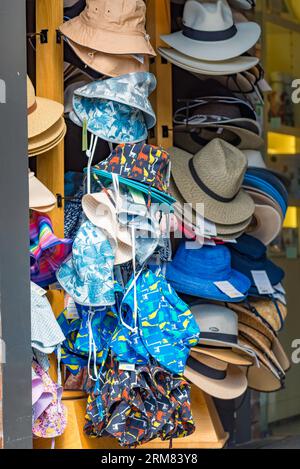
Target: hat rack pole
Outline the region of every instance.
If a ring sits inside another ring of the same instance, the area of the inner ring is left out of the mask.
[[[196,430],[194,434],[182,439],[173,440],[173,448],[214,449],[224,448],[229,436],[224,430],[212,398],[194,386],[192,386],[191,398],[193,414],[196,426]],[[172,86],[172,65],[162,60],[161,56],[158,54],[150,67],[151,71],[157,77],[157,87],[155,92],[152,96],[152,104],[157,116],[157,123],[153,137],[150,134],[149,143],[159,145],[168,148],[173,146],[173,109]],[[161,46],[165,46],[160,36],[171,32],[171,4],[170,0],[147,0],[147,31],[150,36],[151,42],[156,51]],[[154,441],[143,446],[143,448],[168,448],[170,443],[157,440]]]

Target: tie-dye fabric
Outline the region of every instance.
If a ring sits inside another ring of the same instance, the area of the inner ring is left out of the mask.
[[[35,283],[42,287],[45,287],[56,282],[56,272],[62,263],[69,255],[72,249],[72,239],[59,239],[54,235],[51,220],[49,216],[38,212],[32,211],[30,217],[30,242],[31,280]]]
[[[81,226],[73,243],[72,258],[63,264],[57,272],[57,279],[65,291],[74,299],[76,303],[88,306],[106,306],[115,304],[113,269],[116,245],[108,239],[104,232],[99,228],[94,226],[90,221],[86,221]]]

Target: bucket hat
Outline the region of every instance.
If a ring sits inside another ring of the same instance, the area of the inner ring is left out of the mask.
[[[221,399],[226,400],[236,399],[245,393],[248,385],[246,377],[242,370],[238,367],[205,355],[191,352],[190,356],[188,359],[184,374],[186,378],[202,390],[211,396]]]
[[[109,240],[102,230],[94,226],[89,220],[81,225],[73,244],[72,257],[62,265],[57,273],[57,280],[66,292],[79,304],[89,306],[107,306],[115,304],[114,288],[113,267],[115,255],[115,243]]]
[[[144,54],[152,56],[156,55],[150,43],[150,38],[147,34],[145,29],[146,13],[146,6],[143,0],[115,0],[113,3],[109,0],[87,0],[85,10],[78,16],[66,22],[60,26],[60,31],[67,37],[79,45],[93,49],[93,50],[112,54]]]
[[[51,220],[48,215],[37,212],[31,212],[30,221],[30,266],[31,279],[32,281],[42,287],[45,287],[56,282],[56,272],[62,263],[69,255],[72,249],[72,240],[68,239],[63,239],[57,238],[54,234]]]
[[[281,283],[285,275],[282,269],[267,258],[267,249],[261,241],[249,235],[245,234],[240,237],[235,245],[228,245],[231,252],[231,257],[232,267],[246,276],[251,283],[251,287],[249,291],[249,295],[260,296],[252,275],[252,271],[265,271],[269,279],[272,286]]]
[[[201,249],[187,249],[185,240],[182,240],[173,260],[167,267],[166,277],[176,291],[185,294],[197,297],[219,301],[238,302],[242,301],[247,295],[250,285],[249,279],[235,270],[232,270],[230,252],[226,246],[220,245],[212,247],[204,245]],[[231,298],[224,293],[216,286],[215,282],[220,282],[227,281],[241,294],[241,298]],[[193,276],[190,275],[193,271]]]
[[[204,203],[205,211],[205,218],[212,222],[227,225],[238,224],[247,220],[253,215],[255,207],[252,200],[241,188],[247,164],[245,156],[236,148],[224,141],[219,139],[215,139],[208,144],[193,156],[181,150],[174,148],[170,150],[172,162],[172,174],[177,187],[185,200],[195,204],[197,211],[197,204]]]
[[[55,208],[56,204],[56,199],[52,192],[42,183],[35,177],[34,173],[29,170],[28,174],[29,182],[29,208],[36,211],[41,212],[48,212]]]
[[[218,0],[215,2],[200,2],[193,0],[188,0],[185,5],[183,16],[183,30],[167,35],[162,35],[160,38],[170,46],[182,53],[195,58],[210,61],[220,61],[230,59],[239,56],[253,47],[260,37],[261,30],[258,24],[251,22],[246,22],[234,24],[232,13],[230,8],[226,0]]]
[[[197,59],[184,54],[172,48],[159,47],[158,51],[161,56],[169,62],[189,72],[204,75],[218,75],[222,76],[240,72],[251,69],[254,66],[259,62],[259,58],[248,56],[241,56],[222,61],[214,62]]]

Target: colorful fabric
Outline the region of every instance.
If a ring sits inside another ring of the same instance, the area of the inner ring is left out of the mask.
[[[63,264],[57,272],[57,279],[65,291],[74,299],[76,303],[88,306],[106,306],[115,304],[113,269],[116,245],[108,239],[103,230],[93,225],[90,221],[86,221],[81,226],[73,243],[72,258]]]
[[[145,184],[164,193],[168,193],[169,181],[170,156],[166,151],[161,148],[142,143],[133,145],[127,144],[118,145],[107,159],[96,165],[94,169],[117,174],[120,176]]]
[[[72,239],[59,239],[54,235],[51,221],[48,215],[32,211],[30,218],[30,246],[31,276],[31,280],[40,286],[44,287],[56,282],[56,272],[62,263],[69,255],[72,249]]]

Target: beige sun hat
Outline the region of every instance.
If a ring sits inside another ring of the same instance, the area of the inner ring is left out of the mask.
[[[184,376],[192,383],[211,396],[224,400],[236,399],[245,393],[248,385],[246,376],[238,366],[228,364],[228,363],[200,353],[191,352],[191,354],[187,361],[187,365],[184,372]]]
[[[247,167],[247,160],[244,154],[235,147],[221,139],[215,139],[210,142],[196,154],[194,156],[176,148],[170,149],[172,165],[172,174],[177,187],[182,196],[187,202],[195,204],[195,208],[197,212],[197,204],[204,203],[204,214],[205,218],[212,222],[225,225],[236,225],[250,219],[254,213],[255,207],[254,203],[250,196],[241,188]]]
[[[208,348],[199,345],[191,349],[192,352],[202,354],[232,365],[240,366],[244,366],[248,367],[253,365],[253,360],[250,359],[248,355],[241,353],[243,352],[239,353],[231,349],[219,348]]]
[[[284,218],[283,213],[281,208],[280,207],[280,206],[274,199],[270,197],[265,193],[256,189],[244,186],[245,191],[250,195],[256,205],[267,205],[273,207],[279,214],[283,224]]]
[[[45,213],[50,211],[54,209],[56,205],[56,199],[53,193],[42,183],[35,177],[34,173],[29,170],[28,174],[29,180],[29,208],[36,211]]]
[[[114,54],[110,54],[94,50],[80,45],[69,39],[67,39],[70,46],[81,60],[90,68],[106,76],[113,77],[138,72],[149,72],[149,56],[145,55],[137,55],[137,56],[125,54],[120,55]]]
[[[28,156],[35,156],[44,152],[45,152],[59,144],[64,137],[66,133],[67,128],[63,117],[61,117],[54,125],[44,132],[39,135],[28,140]]]
[[[56,123],[60,120],[64,112],[64,108],[63,105],[55,101],[40,97],[36,97],[34,88],[31,80],[27,76],[27,102],[28,124],[28,138],[30,139],[36,137],[49,129]]]
[[[150,43],[150,38],[145,29],[146,13],[146,6],[144,0],[87,0],[85,10],[78,16],[66,22],[60,26],[60,30],[67,38],[80,45],[94,50],[110,54],[139,54],[155,56],[155,52]]]
[[[283,222],[282,218],[277,210],[271,206],[267,205],[255,204],[255,210],[254,215],[251,222],[247,228],[246,232],[255,238],[259,239],[265,246],[268,246],[277,238],[281,231]]]

